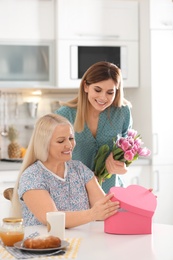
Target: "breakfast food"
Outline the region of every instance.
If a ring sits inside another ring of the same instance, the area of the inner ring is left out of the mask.
[[[38,236],[34,238],[29,238],[25,240],[24,239],[23,245],[25,248],[36,249],[41,249],[52,248],[56,248],[60,246],[61,246],[61,239],[59,237],[51,236]]]

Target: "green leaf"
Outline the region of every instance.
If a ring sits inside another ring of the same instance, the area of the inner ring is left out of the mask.
[[[113,152],[113,158],[116,160],[120,160],[124,158],[124,151],[120,148],[116,148],[118,149],[114,149]]]
[[[102,175],[105,170],[105,161],[107,157],[109,151],[109,147],[106,143],[106,145],[101,146],[99,149],[97,154],[96,155],[94,165],[94,171],[96,176],[98,176]]]
[[[95,157],[95,162],[101,155],[102,157],[102,154],[109,151],[109,147],[106,143],[105,145],[101,146],[98,151]]]
[[[125,161],[126,166],[128,167],[132,162],[133,161]]]
[[[115,156],[114,155],[114,160],[125,160],[124,157],[124,153],[120,153],[122,154],[119,154]]]
[[[120,152],[124,152],[123,151],[120,147],[113,147],[113,151],[112,149],[113,154],[116,154]]]
[[[111,178],[112,174],[107,173],[107,174],[104,175],[104,178],[107,179]]]

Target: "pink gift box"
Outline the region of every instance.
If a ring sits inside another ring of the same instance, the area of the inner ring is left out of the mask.
[[[104,222],[104,232],[114,234],[152,234],[152,218],[154,214],[156,208],[157,202],[155,195],[147,189],[141,186],[137,185],[131,185],[126,188],[118,187],[112,187],[109,192],[114,194],[114,197],[110,200],[120,202],[120,208],[118,212],[114,215],[108,218]]]

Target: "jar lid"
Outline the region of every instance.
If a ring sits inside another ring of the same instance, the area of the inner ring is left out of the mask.
[[[3,218],[3,222],[10,223],[24,222],[23,221],[23,219],[21,218]]]

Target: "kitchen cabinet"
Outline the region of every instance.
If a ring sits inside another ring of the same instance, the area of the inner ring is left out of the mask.
[[[26,0],[14,0],[10,1],[2,0],[0,2],[0,40],[30,40],[28,41],[35,40],[52,40],[55,38],[54,31],[54,0],[46,1],[34,0],[30,1]]]
[[[46,1],[35,0],[31,1],[24,0],[22,1],[15,0],[11,1],[2,0],[0,3],[0,73],[0,87],[7,88],[13,87],[14,88],[29,88],[31,87],[36,88],[55,85],[54,74],[54,52],[55,30],[54,21],[55,23],[54,14],[54,0]],[[6,50],[3,50],[5,46]]]
[[[35,87],[48,86],[52,86],[55,84],[54,65],[54,41],[24,41],[26,42],[20,41],[12,41],[14,42],[8,41],[4,42],[4,41],[0,42],[0,86],[4,87],[20,87],[25,88],[32,87],[37,86]]]
[[[173,191],[172,187],[173,179],[173,165],[152,166],[150,165],[138,165],[132,166],[133,165],[129,166],[128,172],[124,176],[123,174],[123,179],[125,187],[129,185],[135,184],[140,185],[148,189],[151,188],[153,189],[153,193],[157,198],[157,205],[156,210],[153,217],[153,222],[158,223],[166,224],[170,224],[173,225]]]
[[[130,185],[135,184],[140,185],[148,189],[151,188],[151,166],[149,165],[134,165],[136,166],[130,165],[128,168],[128,172],[124,175],[122,175],[122,177],[125,187],[129,186]]]
[[[150,14],[151,12],[150,21],[150,28],[153,29],[173,29],[173,1],[171,0],[150,0]]]
[[[131,87],[135,88],[139,86],[139,22],[138,1],[127,1],[97,0],[57,0],[56,5],[56,29],[56,66],[58,69],[56,76],[56,85],[61,88],[78,88],[83,74],[90,66],[96,62],[104,60],[109,61],[114,63],[122,69],[123,83],[124,87],[127,88]]]
[[[152,175],[153,191],[154,193],[157,197],[157,207],[153,218],[154,222],[158,223],[169,224],[173,225],[173,190],[172,186],[173,182],[173,165],[164,165],[160,166],[153,166]]]
[[[171,133],[173,128],[172,113],[171,105],[172,103],[172,96],[171,91],[173,84],[172,70],[173,66],[173,29],[158,29],[151,29],[150,32],[151,54],[151,95],[152,131],[153,142],[152,147],[152,182],[154,189],[154,193],[156,194],[158,203],[154,217],[154,221],[158,223],[173,224],[173,193],[172,189],[173,177],[173,164],[172,141]]]
[[[152,111],[152,118],[153,152],[153,156],[152,160],[154,165],[168,165],[172,164],[173,160],[172,145],[172,141],[171,132],[173,128],[172,111],[171,107],[172,101],[172,97],[171,90],[173,86],[172,67],[173,69],[173,30],[151,30],[151,79]]]
[[[10,209],[10,204],[11,202],[4,198],[3,193],[3,192],[6,188],[13,187],[14,187],[16,179],[17,179],[18,173],[20,171],[16,170],[11,170],[7,171],[3,170],[4,171],[0,171],[0,210],[0,223],[4,217],[9,217]]]
[[[138,1],[123,1],[101,0],[61,0],[57,0],[56,12],[57,16],[56,29],[56,35],[57,39],[65,40],[71,39],[75,40],[76,39],[80,40],[87,39],[104,39],[129,40],[138,40]]]

